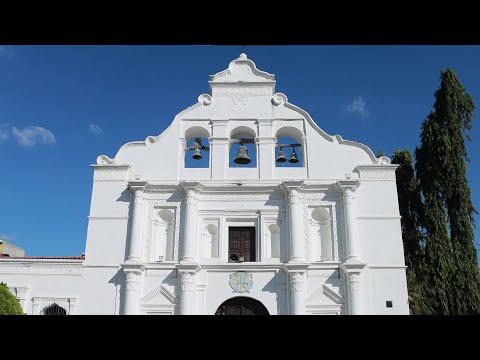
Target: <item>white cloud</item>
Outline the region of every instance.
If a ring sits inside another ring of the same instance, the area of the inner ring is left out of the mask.
[[[11,46],[0,45],[0,58],[10,59],[13,58],[14,52],[13,47]]]
[[[9,138],[9,132],[8,130],[9,124],[0,124],[0,144],[5,143]]]
[[[96,136],[102,135],[103,131],[98,124],[93,124],[93,123],[89,125],[89,132]]]
[[[16,236],[14,235],[9,234],[5,233],[0,233],[0,240],[3,240],[8,242],[12,242],[16,240]]]
[[[12,132],[18,143],[22,146],[28,147],[32,147],[38,144],[55,144],[56,140],[54,135],[51,131],[41,127],[35,126],[30,126],[26,127],[22,130],[18,130],[14,125],[12,128]]]
[[[362,118],[367,118],[370,114],[367,108],[365,100],[360,96],[356,96],[358,97],[355,97],[352,103],[347,106],[347,111],[350,112],[355,113],[359,113]]]

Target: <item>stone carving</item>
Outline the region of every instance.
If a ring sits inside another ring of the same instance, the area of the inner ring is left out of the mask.
[[[208,94],[203,94],[198,97],[198,101],[204,105],[205,106],[207,106],[211,104],[212,100],[211,96]]]
[[[234,105],[235,106],[239,104],[244,105],[246,105],[248,101],[248,99],[247,97],[239,96],[232,96],[232,100]]]
[[[345,203],[348,204],[353,204],[354,197],[352,189],[347,187],[347,188],[344,189],[344,193]]]
[[[352,290],[354,291],[358,291],[359,290],[360,282],[360,275],[355,273],[349,274],[348,281]]]
[[[102,165],[109,165],[113,163],[114,161],[114,160],[105,155],[101,155],[97,157],[97,164]]]
[[[212,90],[214,96],[219,95],[269,95],[272,91],[271,87],[264,86],[262,87],[217,87]]]
[[[196,195],[197,195],[195,191],[191,189],[188,189],[186,193],[186,204],[189,205],[195,205],[196,203]]]
[[[139,286],[140,280],[140,274],[135,272],[128,271],[127,273],[126,271],[125,287],[126,291],[137,291]]]
[[[302,273],[298,272],[293,272],[295,273],[290,274],[290,281],[291,291],[296,292],[300,292],[304,291],[304,277]]]
[[[298,190],[294,189],[291,189],[290,191],[289,198],[290,204],[298,204],[299,202]]]
[[[288,100],[288,99],[285,94],[281,93],[275,93],[273,96],[271,101],[274,106],[278,106],[278,105],[286,103]]]
[[[190,273],[182,273],[181,276],[181,287],[183,292],[194,292],[195,288],[195,276]]]
[[[200,194],[199,199],[202,201],[257,201],[255,200],[265,201],[269,200],[271,195],[267,194],[245,194],[227,193],[222,194]],[[281,201],[281,198],[277,199]]]

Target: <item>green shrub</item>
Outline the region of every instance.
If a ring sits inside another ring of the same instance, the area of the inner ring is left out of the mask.
[[[23,315],[24,313],[21,307],[18,299],[12,294],[4,283],[0,283],[0,315]]]

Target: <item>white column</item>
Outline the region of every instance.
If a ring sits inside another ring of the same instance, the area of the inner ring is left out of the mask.
[[[186,200],[184,230],[184,250],[183,261],[194,261],[194,249],[196,233],[195,223],[196,213],[196,192],[192,189],[186,189]]]
[[[298,190],[294,188],[290,189],[288,198],[289,200],[290,228],[290,262],[304,262],[304,248],[303,227],[302,229],[303,221],[303,215],[302,217],[303,208],[300,202],[298,195]]]
[[[349,273],[347,281],[348,285],[348,292],[350,315],[361,315],[361,309],[360,286],[360,273]]]
[[[124,302],[122,310],[122,315],[133,315],[137,314],[137,304],[139,296],[140,283],[140,279],[141,271],[125,271],[125,281]]]
[[[181,290],[179,304],[179,315],[190,315],[195,314],[196,296],[196,272],[181,272]]]
[[[359,248],[360,246],[358,237],[357,224],[354,205],[354,198],[353,189],[350,187],[346,187],[342,189],[344,193],[345,215],[346,219],[347,245],[347,260],[360,260],[360,253]]]
[[[143,207],[144,201],[144,187],[140,187],[132,186],[131,188],[134,192],[133,212],[133,216],[131,226],[130,239],[128,251],[127,261],[131,262],[135,262],[140,261],[140,252],[142,241],[142,231],[143,215],[144,211]]]
[[[305,291],[304,276],[305,278],[304,272],[297,271],[289,272],[290,284],[290,315],[305,315]]]
[[[227,171],[229,167],[229,152],[230,148],[229,135],[227,131],[228,124],[228,120],[224,119],[211,119],[212,125],[212,136],[210,137],[211,167],[211,175],[213,179],[227,179]]]

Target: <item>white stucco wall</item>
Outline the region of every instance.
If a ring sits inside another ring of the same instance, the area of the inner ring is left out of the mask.
[[[254,63],[243,55],[231,62],[228,69],[210,77],[210,93],[199,95],[198,102],[177,115],[167,129],[160,135],[125,144],[113,158],[102,154],[92,166],[94,179],[87,235],[85,260],[75,265],[79,275],[17,274],[15,269],[28,267],[24,263],[0,260],[0,280],[28,287],[26,312],[32,313],[28,300],[40,296],[76,297],[75,314],[213,314],[224,301],[237,296],[247,296],[260,301],[271,314],[408,314],[405,269],[395,179],[395,168],[386,157],[377,159],[368,146],[326,134],[305,111],[288,102],[286,95],[275,92],[275,76],[257,69]],[[256,233],[256,262],[235,264],[228,262],[228,228],[234,226],[254,226]],[[232,140],[247,135],[254,138],[257,161],[256,168],[229,167],[229,152]],[[277,138],[291,137],[300,144],[304,160],[302,167],[275,167],[275,145]],[[185,142],[197,136],[208,138],[210,151],[202,151],[209,159],[209,167],[200,169],[185,168]],[[229,284],[230,275],[243,270],[253,278],[249,293],[238,293]],[[173,249],[174,259],[160,261],[155,255],[166,242]],[[280,257],[271,257],[271,224],[278,235]],[[208,241],[218,241],[218,257],[208,257]],[[314,219],[312,213],[318,207],[327,219]],[[215,240],[208,238],[207,225],[214,226]],[[52,263],[37,261],[33,266],[50,267]],[[168,211],[165,219],[159,218],[160,211]],[[386,308],[386,301],[392,301],[392,307]]]

